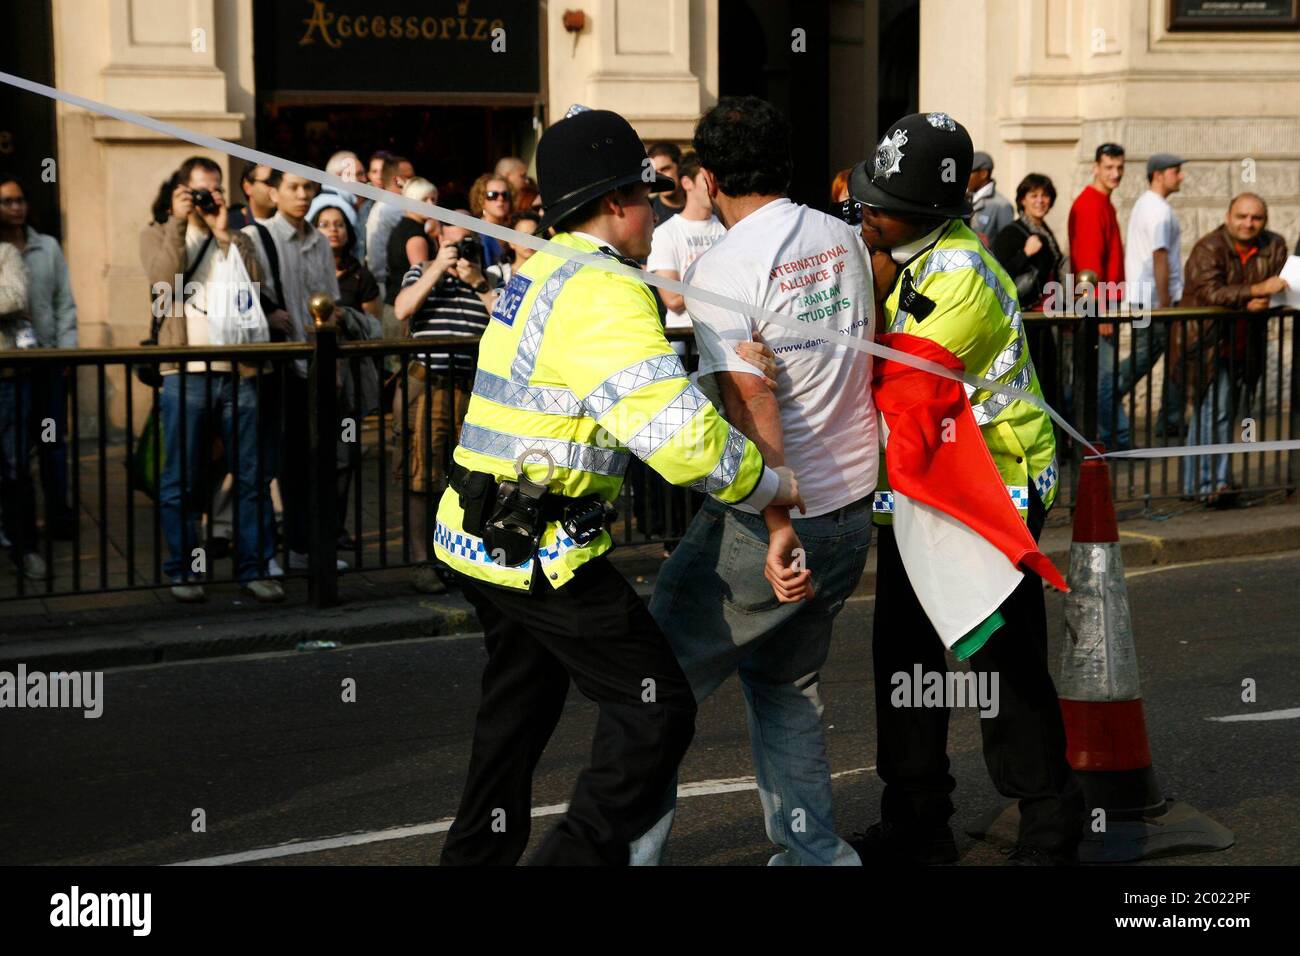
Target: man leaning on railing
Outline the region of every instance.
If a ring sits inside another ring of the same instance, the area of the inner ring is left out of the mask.
[[[1188,443],[1199,444],[1229,442],[1232,419],[1239,410],[1249,407],[1267,355],[1267,317],[1261,314],[1257,319],[1201,320],[1173,326],[1168,367],[1170,374],[1180,374],[1186,366],[1189,387],[1199,390],[1193,394],[1192,430]],[[1198,240],[1187,261],[1184,305],[1227,308],[1262,314],[1270,308],[1270,297],[1289,288],[1279,274],[1288,257],[1283,237],[1267,230],[1268,205],[1256,194],[1243,192],[1231,201],[1223,224]],[[1224,505],[1235,497],[1228,454],[1186,458],[1183,473],[1184,494],[1203,496],[1209,505]]]

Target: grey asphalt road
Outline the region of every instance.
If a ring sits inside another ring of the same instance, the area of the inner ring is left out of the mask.
[[[214,859],[275,864],[421,864],[435,862],[455,807],[467,760],[483,652],[477,635],[337,649],[129,668],[104,673],[105,710],[99,720],[60,710],[0,710],[0,863],[166,863]],[[1296,719],[1219,722],[1208,718],[1300,709],[1300,552],[1134,573],[1128,580],[1154,764],[1165,793],[1196,806],[1236,832],[1234,848],[1193,858],[1197,864],[1300,864],[1300,767],[1295,759]],[[674,864],[762,864],[769,854],[753,786],[741,694],[734,679],[701,706],[695,742],[681,769],[683,796],[666,862]],[[869,655],[872,602],[852,601],[841,615],[822,681],[839,827],[847,833],[872,823],[879,800]],[[574,692],[536,777],[533,843],[553,821],[588,753],[594,708]],[[986,778],[975,711],[954,713],[950,745],[960,826],[1003,802]],[[1000,863],[999,851],[961,836],[964,865]],[[1058,660],[1063,601],[1050,596],[1051,660]],[[1256,702],[1242,702],[1243,680],[1256,682]],[[344,681],[355,680],[356,702],[342,701]],[[196,833],[193,823],[200,811],[206,828]]]

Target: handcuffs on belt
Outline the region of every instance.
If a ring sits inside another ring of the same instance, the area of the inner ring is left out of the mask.
[[[547,491],[556,467],[553,457],[544,448],[534,447],[523,450],[515,461],[516,479],[497,482],[491,499],[495,506],[482,526],[482,539],[493,562],[511,567],[520,566],[535,554],[549,520],[559,520],[564,531],[579,546],[586,545],[596,538],[618,514],[612,505],[595,493],[579,498],[570,498]],[[531,457],[545,458],[549,470],[543,482],[535,482],[527,477],[523,469],[524,462]],[[476,503],[462,494],[461,504],[467,515]],[[478,505],[480,515],[486,510],[481,507],[491,490],[485,486]],[[482,473],[470,473],[470,484],[491,485],[491,480],[485,483],[473,481]],[[473,521],[466,521],[466,530],[473,532]]]

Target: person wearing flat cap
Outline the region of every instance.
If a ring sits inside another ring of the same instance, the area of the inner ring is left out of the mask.
[[[1011,202],[996,191],[996,182],[992,176],[994,165],[992,157],[987,152],[977,151],[973,155],[972,166],[968,181],[967,192],[972,208],[969,224],[987,248],[1003,228],[1015,220],[1015,212]]]
[[[1133,204],[1124,241],[1125,298],[1131,311],[1138,312],[1174,307],[1181,301],[1184,286],[1180,223],[1168,197],[1181,189],[1183,158],[1169,153],[1154,153],[1145,165],[1149,188]],[[1132,329],[1132,358],[1121,361],[1113,405],[1100,406],[1098,413],[1110,421],[1112,414],[1118,423],[1117,447],[1132,447],[1132,430],[1123,399],[1141,382],[1167,348],[1170,324],[1154,320],[1142,328],[1135,323]],[[1172,375],[1165,375],[1162,402],[1156,416],[1156,436],[1181,436],[1183,428],[1183,398]]]
[[[670,646],[641,599],[605,556],[614,543],[606,527],[633,454],[673,484],[759,508],[799,503],[798,487],[789,468],[768,468],[758,447],[721,417],[693,384],[663,333],[653,294],[642,280],[574,257],[634,268],[649,251],[654,223],[649,196],[674,184],[654,171],[641,140],[626,119],[613,112],[576,107],[542,136],[536,153],[539,185],[554,249],[533,254],[501,290],[480,344],[476,377],[433,534],[436,556],[453,569],[482,626],[488,655],[465,789],[440,859],[446,865],[514,865],[528,845],[533,771],[561,715],[570,681],[599,708],[590,764],[580,773],[569,806],[530,860],[535,864],[628,864],[630,843],[657,820],[660,800],[693,736],[696,701]]]
[[[982,681],[999,681],[997,712],[980,714],[986,764],[999,793],[1020,800],[1020,833],[1013,863],[1050,865],[1075,860],[1083,823],[1083,795],[1066,759],[1065,736],[1058,700],[1048,668],[1043,578],[1064,583],[1048,562],[1008,561],[991,588],[982,586],[1002,559],[988,531],[1008,532],[1031,553],[1059,486],[1051,418],[1035,404],[995,390],[971,388],[892,359],[879,359],[872,390],[888,428],[875,498],[878,568],[872,642],[878,732],[877,769],[885,785],[879,822],[852,843],[865,863],[943,863],[958,859],[949,823],[954,785],[946,752],[949,708],[897,705],[897,675],[947,673],[946,647]],[[974,152],[966,129],[945,112],[909,114],[890,127],[873,156],[854,167],[850,175],[851,215],[861,216],[861,236],[870,251],[884,344],[960,372],[1042,397],[1027,345],[1014,283],[964,220],[972,211],[965,192]],[[913,536],[924,501],[945,514],[989,520],[983,524],[942,524],[940,534]],[[955,565],[961,599],[934,583]],[[964,527],[980,531],[970,550],[952,550]],[[961,468],[941,466],[953,454],[965,457]],[[970,620],[970,627],[951,628],[953,620]]]

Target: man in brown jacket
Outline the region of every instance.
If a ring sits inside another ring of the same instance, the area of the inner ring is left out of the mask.
[[[1228,321],[1217,319],[1196,321],[1174,326],[1168,365],[1171,374],[1184,379],[1194,405],[1190,443],[1231,442],[1230,423],[1253,404],[1253,392],[1267,354],[1267,312],[1271,296],[1288,288],[1280,273],[1288,255],[1283,238],[1267,230],[1267,206],[1263,199],[1252,193],[1241,193],[1231,201],[1224,224],[1201,238],[1192,249],[1185,271],[1184,306],[1217,307],[1260,313],[1260,317]],[[1231,497],[1229,458],[1226,454],[1185,459],[1183,483],[1185,495],[1202,495],[1210,505],[1226,503]]]
[[[253,365],[240,364],[236,374],[229,362],[189,361],[182,373],[178,363],[163,363],[160,411],[166,454],[158,497],[169,555],[162,568],[172,582],[172,596],[183,602],[204,600],[201,581],[208,559],[199,547],[197,519],[212,498],[209,464],[212,431],[219,428],[234,481],[234,532],[238,581],[260,601],[282,601],[283,589],[272,578],[281,572],[274,560],[274,515],[268,487],[275,470],[272,449],[278,438],[269,420],[263,423],[260,448],[258,422],[262,401]],[[220,167],[207,157],[195,156],[184,162],[157,197],[153,219],[140,238],[141,257],[154,300],[154,317],[159,319],[158,344],[165,347],[212,345],[207,315],[209,284],[225,257],[237,252],[253,284],[264,278],[250,238],[230,229]],[[283,315],[267,315],[274,335]]]

